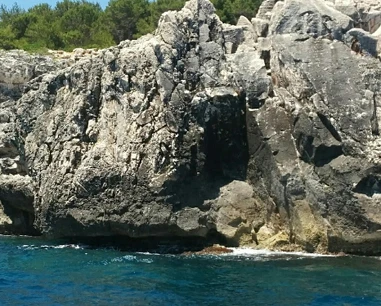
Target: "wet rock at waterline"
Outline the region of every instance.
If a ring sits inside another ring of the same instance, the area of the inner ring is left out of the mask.
[[[207,243],[277,249],[302,249],[312,252],[340,251],[364,254],[380,253],[381,201],[380,75],[377,31],[370,33],[369,24],[359,23],[358,16],[373,16],[377,6],[368,4],[368,10],[354,1],[348,8],[336,1],[264,1],[256,17],[250,21],[242,16],[237,25],[222,24],[208,0],[190,0],[180,12],[167,12],[161,18],[155,34],[145,36],[136,41],[126,41],[115,47],[98,51],[98,55],[80,60],[65,68],[37,76],[26,85],[22,96],[2,102],[0,134],[4,138],[1,154],[0,199],[3,206],[0,222],[10,233],[18,220],[29,223],[23,230],[28,234],[32,229],[50,237],[79,237],[182,238],[198,237]],[[9,215],[10,208],[22,215],[24,219]],[[372,28],[378,19],[372,18]]]

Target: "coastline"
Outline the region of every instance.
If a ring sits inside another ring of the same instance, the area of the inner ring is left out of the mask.
[[[89,244],[85,242],[78,241],[74,242],[73,239],[50,239],[39,236],[15,235],[0,235],[0,239],[13,239],[22,243],[26,241],[32,242],[35,241],[36,243],[31,243],[21,244],[21,247],[27,249],[63,249],[67,248],[76,249],[92,249],[96,250],[107,249],[113,249],[122,252],[129,252],[146,255],[170,255],[191,256],[195,255],[200,256],[218,255],[219,256],[282,256],[284,255],[310,257],[332,257],[355,256],[351,254],[346,254],[342,252],[338,253],[308,253],[300,248],[284,250],[263,248],[243,246],[241,247],[227,247],[222,245],[216,244],[204,247],[199,246],[197,250],[188,251],[184,249],[184,245],[160,245],[160,247],[151,247],[147,249],[139,247],[135,245],[129,247],[125,245],[122,248],[120,243],[98,242],[98,244],[94,243],[94,240]],[[363,256],[367,258],[372,256]]]
[[[250,20],[242,16],[235,26],[220,21],[212,2],[206,0],[189,0],[181,10],[163,13],[155,33],[102,50],[74,50],[69,59],[54,60],[50,57],[34,56],[19,51],[1,52],[0,79],[0,233],[33,234],[75,242],[83,241],[95,246],[104,244],[123,249],[145,250],[161,248],[163,253],[213,252],[212,245],[241,246],[282,251],[370,255],[381,254],[381,136],[381,101],[380,60],[368,42],[372,33],[354,19],[371,16],[361,9],[356,16],[348,15],[338,6],[319,0],[264,1],[256,17]],[[312,16],[306,19],[289,16]],[[217,247],[214,252],[227,252]]]

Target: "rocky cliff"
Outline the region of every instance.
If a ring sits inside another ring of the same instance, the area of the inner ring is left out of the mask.
[[[3,233],[40,233],[49,237],[104,237],[166,239],[200,238],[207,243],[217,241],[230,246],[245,245],[278,249],[302,249],[312,252],[340,251],[362,254],[381,254],[381,141],[379,128],[381,117],[381,67],[378,55],[379,2],[304,0],[264,0],[255,19],[240,18],[236,26],[224,24],[219,20],[211,3],[206,0],[190,0],[180,12],[167,12],[161,18],[156,32],[135,41],[126,41],[115,47],[99,51],[99,55],[81,60],[63,70],[56,64],[55,72],[41,75],[23,86],[23,94],[10,97],[2,92],[0,132],[2,136],[0,190],[3,211],[0,222]],[[13,84],[10,78],[0,81],[8,87]]]
[[[8,52],[0,51],[0,166],[0,233],[8,233],[29,234],[39,232],[33,227],[34,213],[33,201],[34,195],[33,180],[27,175],[29,171],[20,152],[20,139],[16,125],[17,100],[21,97],[24,90],[28,88],[28,82],[45,74],[54,72],[68,66],[68,62],[61,60],[54,60],[53,58],[36,55],[31,55],[23,51],[14,50]]]

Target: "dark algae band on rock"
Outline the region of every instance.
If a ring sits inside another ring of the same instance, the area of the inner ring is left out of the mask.
[[[381,21],[368,12],[381,8],[380,2],[343,4],[339,1],[307,0],[264,0],[256,17],[250,21],[242,16],[236,26],[224,24],[219,20],[211,3],[206,0],[190,0],[181,11],[163,13],[156,32],[134,41],[124,41],[115,47],[98,51],[98,55],[83,58],[73,62],[29,55],[22,52],[2,52],[0,64],[0,168],[1,232],[9,234],[39,234],[54,238],[106,237],[138,241],[202,241],[205,248],[214,244],[315,252],[346,252],[358,254],[381,254],[381,141],[379,130],[381,99],[381,66],[378,57],[378,34],[375,28]]]

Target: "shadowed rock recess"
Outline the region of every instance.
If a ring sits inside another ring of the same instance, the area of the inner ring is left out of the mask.
[[[226,245],[315,252],[344,252],[360,254],[381,254],[381,138],[379,129],[381,118],[381,66],[378,56],[381,17],[379,1],[265,0],[253,20],[241,17],[236,26],[224,24],[219,20],[211,3],[206,0],[190,0],[181,11],[163,13],[155,33],[99,52],[98,56],[84,58],[69,64],[48,58],[0,53],[0,133],[1,137],[0,158],[0,229],[2,233],[39,234],[55,238],[106,239],[138,243],[173,241],[206,245],[217,242]]]

